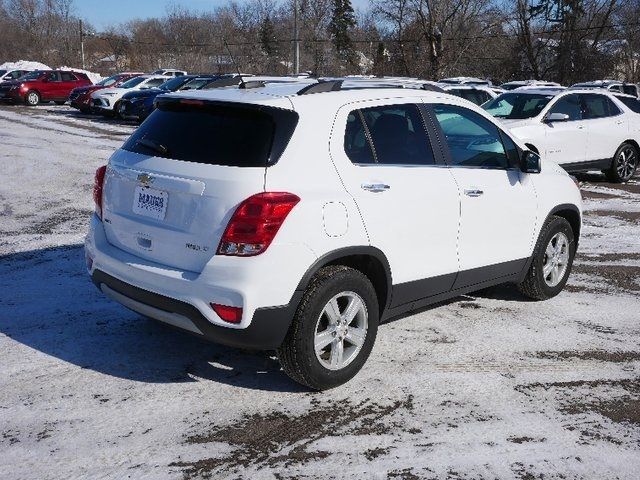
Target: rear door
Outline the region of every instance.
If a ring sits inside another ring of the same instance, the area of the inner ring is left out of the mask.
[[[545,122],[544,126],[546,145],[546,151],[541,153],[545,153],[547,158],[559,164],[583,163],[586,159],[588,136],[587,122],[582,118],[582,105],[578,94],[570,94],[559,97],[549,109],[546,115],[553,113],[561,113],[569,116],[568,121],[556,122]]]
[[[269,107],[255,108],[188,100],[166,99],[111,159],[104,186],[104,224],[108,241],[116,247],[143,258],[183,270],[199,272],[215,253],[228,221],[238,205],[249,196],[264,191],[264,179],[267,162],[274,161],[280,153],[281,139],[291,135],[297,118],[294,112]]]
[[[60,100],[65,100],[68,98],[69,94],[73,88],[77,87],[80,83],[78,79],[70,72],[61,72],[61,81],[60,86],[57,93],[57,98]]]
[[[443,103],[430,106],[437,123],[440,127],[450,170],[456,182],[461,202],[460,230],[458,244],[460,271],[454,288],[463,288],[485,281],[519,273],[533,250],[533,238],[537,220],[537,203],[535,191],[530,175],[522,173],[518,167],[518,153],[514,143],[490,121],[480,114],[465,107]]]
[[[594,94],[580,94],[583,112],[583,117],[587,126],[588,136],[586,161],[608,160],[613,158],[617,149],[628,136],[628,127],[626,119],[621,110],[605,95],[593,93]]]
[[[40,82],[39,88],[40,92],[42,98],[48,100],[56,98],[58,90],[59,90],[61,81],[60,72],[52,71],[47,74],[44,78],[44,81]]]
[[[344,106],[338,113],[331,142],[331,154],[345,188],[354,199],[360,211],[371,245],[383,251],[389,261],[393,283],[392,307],[450,290],[459,266],[456,249],[459,212],[459,197],[453,177],[443,163],[438,151],[432,146],[420,107],[409,100],[394,99],[358,103]]]

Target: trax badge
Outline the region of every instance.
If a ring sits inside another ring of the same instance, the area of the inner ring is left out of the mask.
[[[145,173],[141,173],[143,174],[138,175],[137,179],[141,184],[145,186],[149,186],[154,180],[154,178],[149,175]]]

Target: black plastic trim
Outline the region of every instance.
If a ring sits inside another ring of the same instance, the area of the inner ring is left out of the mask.
[[[417,300],[446,292],[451,290],[457,277],[457,273],[452,273],[434,277],[412,281],[394,285],[392,289],[392,298],[390,308],[394,308]]]
[[[213,342],[233,347],[260,350],[272,350],[278,348],[282,343],[292,321],[302,293],[296,291],[288,305],[256,309],[251,324],[246,328],[242,329],[221,327],[208,321],[196,307],[187,303],[145,290],[122,281],[99,270],[95,270],[92,276],[92,281],[99,289],[103,284],[115,291],[137,302],[165,311],[182,315],[190,319],[204,335],[197,336]]]
[[[474,286],[484,282],[519,274],[523,269],[527,262],[528,258],[524,258],[516,260],[504,262],[487,266],[470,269],[459,272],[455,281],[452,287],[453,291]]]
[[[611,168],[613,160],[613,158],[609,158],[605,159],[593,160],[589,161],[559,164],[565,171],[570,172],[583,172],[591,170],[605,170]]]

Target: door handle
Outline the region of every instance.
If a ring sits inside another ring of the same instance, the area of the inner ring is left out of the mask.
[[[470,197],[478,197],[482,195],[483,195],[484,192],[482,190],[475,188],[469,188],[471,189],[466,189],[464,190],[464,194]]]
[[[361,185],[361,188],[366,191],[377,193],[383,192],[388,190],[391,188],[389,185],[381,183],[365,183]]]

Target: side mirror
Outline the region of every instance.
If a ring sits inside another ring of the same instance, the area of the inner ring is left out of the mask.
[[[541,157],[537,153],[527,150],[522,153],[521,159],[521,163],[520,168],[522,172],[527,173],[541,173]]]
[[[558,122],[564,122],[569,120],[570,118],[568,114],[560,113],[551,113],[546,116],[545,121],[549,123]]]

